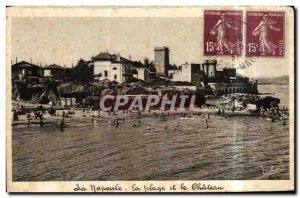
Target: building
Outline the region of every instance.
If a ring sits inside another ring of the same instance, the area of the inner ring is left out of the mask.
[[[202,65],[202,69],[205,73],[208,78],[215,78],[216,72],[217,60],[205,60],[203,64]]]
[[[189,82],[197,86],[203,86],[203,83],[205,83],[207,78],[205,73],[203,69],[201,64],[191,64],[185,63],[177,70],[170,70],[169,75],[170,73],[170,78],[174,81]]]
[[[154,63],[156,70],[156,74],[159,76],[166,76],[168,75],[169,63],[169,49],[166,47],[155,47],[154,52]]]
[[[94,73],[95,79],[99,80],[103,80],[107,79],[111,81],[116,81],[119,83],[127,82],[133,79],[133,75],[136,71],[136,68],[140,66],[141,64],[142,63],[136,61],[132,61],[123,57],[118,54],[119,55],[113,54],[111,54],[107,52],[101,52],[96,56],[92,58],[92,62]]]
[[[25,79],[30,80],[38,80],[39,77],[41,77],[41,67],[38,66],[31,63],[25,62],[27,61],[22,61],[12,65],[12,74],[13,79],[21,80]]]
[[[52,64],[43,68],[43,76],[47,78],[51,78],[55,80],[57,80],[61,79],[64,75],[66,68],[55,64]]]

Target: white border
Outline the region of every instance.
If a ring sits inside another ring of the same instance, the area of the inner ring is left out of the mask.
[[[109,5],[117,6],[121,5],[126,6],[149,6],[153,5],[160,6],[184,6],[223,5],[283,5],[281,4],[290,5],[294,5],[299,9],[300,1],[284,0],[286,1],[264,0],[265,1],[258,0],[244,1],[246,0],[230,1],[222,1],[212,0],[204,2],[193,0],[188,1],[172,0],[162,1],[164,0],[153,0],[149,1],[143,0],[133,0],[125,2],[121,0],[97,1],[96,0],[90,1],[86,0],[82,1],[52,0],[46,0],[42,1],[38,0],[31,1],[25,0],[4,0],[0,2],[0,19],[1,23],[0,30],[0,51],[2,52],[0,55],[0,61],[1,65],[0,70],[0,77],[1,81],[0,86],[0,90],[6,90],[6,84],[5,53],[6,49],[5,45],[6,35],[5,31],[6,27],[5,17],[6,9],[5,9],[7,5],[11,5],[46,6],[51,5],[62,6],[64,5],[79,6],[83,5],[88,6],[111,6]],[[0,193],[1,197],[6,197],[10,196],[6,192],[6,168],[5,164],[6,160],[5,138],[6,134],[6,110],[5,112],[6,105],[5,103],[6,99],[5,94],[0,94],[0,106],[1,124],[0,124],[2,135],[1,141],[0,143],[2,146],[0,157],[1,157],[1,178],[0,182],[1,186],[1,190]],[[299,93],[299,84],[297,84],[297,93]],[[300,119],[297,115],[297,124]],[[299,152],[297,152],[297,160],[299,157]],[[296,56],[299,57],[299,52],[298,50]],[[299,39],[296,44],[297,48],[298,46]],[[39,197],[42,195],[34,196],[35,197]],[[297,18],[296,20],[297,24],[298,22]],[[79,197],[84,197],[82,196],[76,196]],[[295,75],[298,76],[298,73]],[[298,138],[296,141],[298,142]],[[66,197],[66,195],[62,197]]]

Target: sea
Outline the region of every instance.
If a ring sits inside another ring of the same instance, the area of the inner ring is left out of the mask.
[[[39,126],[14,126],[12,133],[12,149],[13,181],[93,181],[156,180],[282,180],[289,179],[289,124],[283,125],[281,121],[272,123],[264,118],[252,116],[237,116],[230,119],[215,115],[210,115],[207,128],[203,116],[194,116],[194,119],[186,120],[171,116],[165,120],[155,117],[140,118],[141,126],[133,127],[133,122],[137,122],[137,119],[129,118],[119,124],[118,128],[107,124],[107,120],[99,119],[93,123],[85,119],[78,121],[66,120],[66,126],[62,132],[58,124]],[[282,106],[288,106],[289,85],[259,85],[258,89],[261,94],[280,98]],[[151,125],[151,130],[147,130],[147,125]]]

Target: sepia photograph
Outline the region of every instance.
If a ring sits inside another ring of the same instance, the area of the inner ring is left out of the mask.
[[[6,7],[7,23],[7,163],[8,192],[142,192],[146,193],[169,192],[215,192],[294,191],[294,77],[294,7],[236,7],[229,7],[58,7]]]

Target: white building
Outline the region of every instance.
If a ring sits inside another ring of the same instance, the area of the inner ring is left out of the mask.
[[[170,70],[169,74],[173,81],[190,82],[194,84],[194,85],[198,85],[206,80],[206,75],[202,68],[202,65],[200,64],[190,64],[186,63],[186,64],[181,65],[181,68],[177,70]]]
[[[94,69],[94,73],[95,79],[102,80],[107,79],[111,81],[116,81],[120,83],[128,81],[132,79],[133,77],[133,73],[136,71],[135,66],[140,63],[138,62],[129,60],[120,56],[121,55],[112,54],[112,55],[107,52],[102,52],[96,56],[92,58]]]

